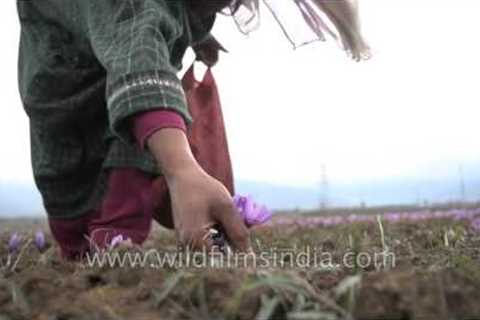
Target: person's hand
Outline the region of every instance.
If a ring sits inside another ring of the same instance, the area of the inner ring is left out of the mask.
[[[215,229],[220,230],[225,233],[230,244],[235,248],[241,251],[248,251],[250,247],[247,228],[240,216],[236,211],[230,194],[223,184],[200,169],[195,167],[185,170],[167,181],[171,195],[173,218],[176,232],[180,243],[194,249],[211,248],[215,245],[210,235],[210,229]]]
[[[153,134],[148,141],[149,148],[159,163],[166,180],[170,192],[174,224],[178,239],[181,244],[192,249],[210,249],[214,244],[209,232],[212,227],[223,232],[231,245],[236,249],[242,251],[250,251],[250,245],[248,231],[241,217],[236,211],[232,198],[227,189],[217,180],[206,173],[198,164],[191,153],[185,133],[177,129],[162,129]]]
[[[211,36],[210,37],[193,47],[193,49],[196,55],[196,60],[202,61],[206,66],[210,67],[214,66],[218,61],[219,57],[219,51],[227,52],[227,50],[217,41],[215,37]]]

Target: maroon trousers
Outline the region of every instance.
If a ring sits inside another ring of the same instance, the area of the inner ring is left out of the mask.
[[[136,243],[142,243],[147,237],[151,227],[151,222],[153,215],[152,179],[137,169],[117,169],[110,172],[107,191],[99,208],[90,212],[79,218],[73,219],[49,219],[50,228],[61,249],[63,257],[70,259],[79,258],[88,251],[97,247],[104,248],[111,242],[112,238],[120,234],[131,239]]]
[[[121,235],[125,238],[130,238],[135,244],[142,244],[149,235],[153,218],[167,228],[173,228],[173,220],[169,192],[165,181],[162,176],[156,178],[135,168],[115,168],[110,171],[105,195],[99,207],[79,218],[73,219],[48,219],[53,236],[57,241],[65,258],[71,259],[80,258],[89,250],[108,246],[114,236]],[[193,64],[182,80],[190,112],[194,120],[187,133],[190,145],[195,158],[205,171],[222,182],[233,195],[234,191],[232,167],[228,147],[223,117],[216,84],[210,68],[201,82],[194,79]],[[177,114],[162,110],[136,116],[133,129],[140,147],[144,147],[146,139],[154,132],[163,128],[176,128],[183,129]]]

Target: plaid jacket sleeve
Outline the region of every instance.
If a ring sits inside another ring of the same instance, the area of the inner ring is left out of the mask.
[[[175,111],[183,117],[187,124],[191,122],[183,89],[180,81],[176,75],[178,71],[174,65],[178,57],[172,57],[170,52],[180,52],[177,47],[183,45],[187,48],[189,41],[182,42],[182,37],[187,39],[192,35],[186,35],[184,22],[186,17],[183,1],[151,0],[153,1],[125,0],[120,1],[110,0],[101,1],[93,0],[84,1],[87,26],[91,44],[94,53],[107,72],[106,97],[110,126],[113,133],[124,141],[131,143],[134,141],[131,129],[131,117],[139,113],[159,109],[165,109]]]

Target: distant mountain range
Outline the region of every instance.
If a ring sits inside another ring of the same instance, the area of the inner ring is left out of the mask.
[[[318,208],[322,202],[330,206],[357,206],[361,205],[374,206],[400,204],[420,204],[446,202],[462,200],[467,201],[475,201],[480,199],[480,176],[477,177],[465,179],[463,188],[458,180],[445,178],[436,180],[404,179],[396,179],[348,184],[344,183],[330,183],[326,189],[318,188],[294,188],[286,186],[279,186],[262,183],[241,181],[237,184],[237,192],[246,193],[253,195],[257,199],[275,209],[309,209]]]
[[[44,212],[41,197],[34,185],[18,184],[4,184],[0,184],[0,216],[10,216],[14,217],[21,216],[27,216],[38,215]]]
[[[317,208],[322,201],[331,206],[357,206],[361,204],[369,206],[401,204],[417,204],[453,201],[462,199],[471,201],[480,200],[480,174],[470,175],[464,179],[463,187],[458,178],[442,178],[426,180],[416,179],[395,179],[357,183],[330,183],[326,190],[319,187],[303,188],[278,185],[252,181],[237,181],[236,190],[238,194],[250,194],[257,200],[273,209],[308,209]],[[0,216],[25,216],[38,215],[44,212],[40,196],[35,187],[30,185],[0,184]]]

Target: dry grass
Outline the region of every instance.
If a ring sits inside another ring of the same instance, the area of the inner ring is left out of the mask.
[[[41,255],[32,245],[28,245],[14,270],[4,267],[0,274],[0,319],[103,319],[292,319],[468,319],[480,319],[480,306],[477,301],[480,290],[480,236],[472,232],[464,223],[445,220],[426,222],[393,224],[381,221],[382,232],[377,224],[362,223],[324,228],[303,228],[296,226],[263,227],[253,231],[253,241],[257,255],[271,248],[293,248],[294,253],[310,248],[331,253],[334,261],[339,263],[346,253],[354,258],[364,253],[384,252],[386,248],[395,255],[396,266],[392,268],[378,268],[355,263],[348,267],[340,265],[333,268],[291,268],[291,257],[284,258],[284,264],[273,267],[211,268],[205,269],[183,268],[135,268],[105,267],[87,268],[83,263],[68,263],[60,259],[54,245]],[[156,228],[141,252],[151,249],[170,250],[176,246],[172,233]],[[40,223],[1,222],[0,239],[4,244],[11,230],[18,230],[32,235]],[[4,266],[7,254],[2,244],[0,254]]]

